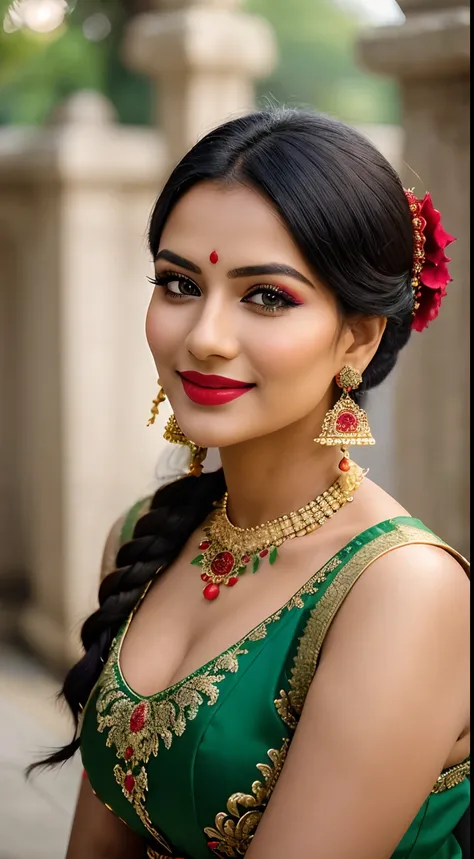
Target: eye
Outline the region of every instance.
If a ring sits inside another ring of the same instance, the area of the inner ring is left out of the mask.
[[[268,285],[270,286],[261,286],[257,287],[243,299],[243,303],[248,303],[256,306],[260,312],[273,313],[286,310],[292,307],[296,307],[300,304],[281,288]]]
[[[160,274],[153,278],[147,278],[153,285],[163,287],[166,295],[173,299],[179,299],[191,297],[199,297],[201,294],[199,287],[188,277],[177,272],[168,271]]]

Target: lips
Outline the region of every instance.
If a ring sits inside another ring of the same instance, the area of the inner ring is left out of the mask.
[[[193,371],[186,371],[179,374],[186,394],[190,400],[199,405],[210,406],[223,405],[236,399],[252,389],[255,385],[217,375],[207,374],[203,374]]]

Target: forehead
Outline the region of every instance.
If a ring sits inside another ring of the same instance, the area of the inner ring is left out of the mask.
[[[231,265],[236,260],[236,265],[241,264],[248,258],[259,262],[277,261],[299,266],[300,271],[305,265],[291,235],[270,203],[254,190],[240,186],[224,187],[216,183],[206,182],[193,187],[174,207],[165,225],[159,246],[170,248],[195,261],[203,260],[215,248],[219,251],[220,257]]]

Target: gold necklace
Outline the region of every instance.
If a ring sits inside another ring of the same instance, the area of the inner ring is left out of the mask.
[[[343,506],[354,499],[352,494],[360,485],[367,472],[349,460],[349,469],[338,477],[327,490],[299,509],[252,528],[241,528],[232,524],[227,515],[228,494],[226,493],[209,522],[203,529],[207,538],[199,544],[200,554],[190,562],[202,568],[201,578],[206,584],[203,590],[204,597],[211,601],[218,597],[221,586],[233,587],[250,566],[253,573],[257,572],[263,559],[267,559],[272,566],[278,558],[278,547],[287,540],[304,536],[318,529]]]

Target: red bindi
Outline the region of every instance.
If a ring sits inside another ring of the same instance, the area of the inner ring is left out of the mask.
[[[216,250],[213,250],[210,255],[209,259],[212,264],[216,264],[217,263],[219,258],[218,254]]]

